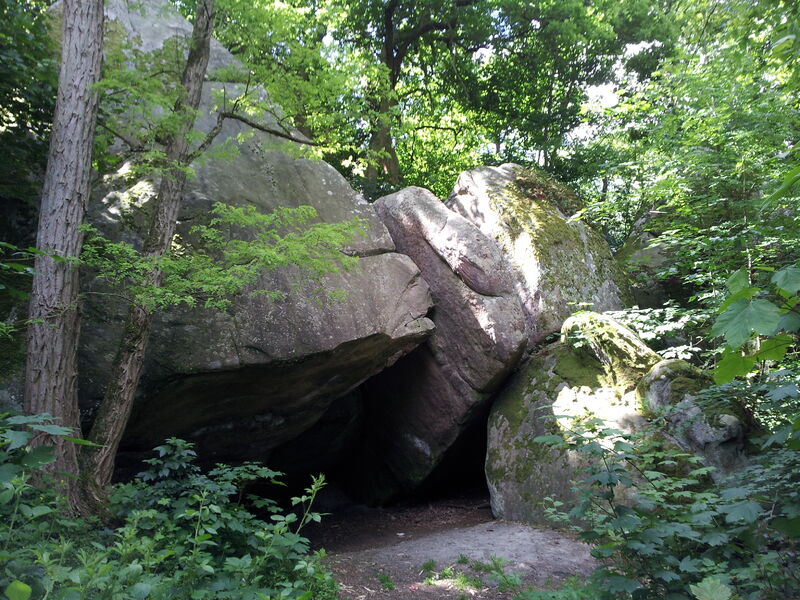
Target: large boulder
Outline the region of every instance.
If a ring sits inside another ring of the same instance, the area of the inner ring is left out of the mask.
[[[486,402],[520,360],[527,341],[523,311],[513,288],[513,280],[500,249],[473,224],[450,210],[429,191],[419,188],[407,188],[375,202],[378,214],[389,230],[399,250],[410,256],[420,268],[431,289],[435,305],[432,318],[437,328],[424,346],[367,384],[367,430],[373,455],[362,457],[365,467],[383,475],[370,491],[373,500],[381,500],[419,485],[442,460],[455,441],[487,408]]]
[[[705,462],[723,471],[741,464],[745,430],[742,410],[735,401],[726,402],[724,407],[710,408],[695,401],[694,394],[711,384],[707,375],[683,361],[663,361],[627,328],[606,315],[585,312],[576,314],[563,324],[560,341],[546,346],[534,355],[498,396],[492,407],[489,420],[486,472],[493,512],[499,518],[541,523],[546,520],[542,504],[548,496],[568,505],[575,500],[571,489],[577,467],[586,465],[580,456],[570,452],[563,453],[533,440],[538,436],[559,432],[577,421],[593,417],[601,418],[608,427],[629,432],[641,430],[648,418],[663,417],[668,426],[657,434],[681,450],[695,453]]]
[[[630,304],[632,300],[629,284],[602,236],[579,219],[569,218],[583,207],[574,193],[537,171],[526,169],[514,164],[505,164],[498,167],[485,166],[461,173],[447,202],[448,207],[476,224],[484,234],[497,240],[516,269],[515,286],[524,306],[531,345],[536,344],[549,334],[559,330],[564,320],[578,309],[588,309],[599,312],[618,309]]]
[[[359,218],[366,232],[353,240],[343,252],[360,258],[354,270],[342,270],[323,279],[314,297],[296,288],[303,275],[292,268],[263,274],[254,288],[286,292],[286,300],[274,302],[263,295],[242,294],[225,313],[199,309],[169,309],[160,314],[155,325],[136,404],[121,448],[123,455],[139,453],[174,435],[196,441],[200,456],[210,461],[267,460],[273,449],[293,439],[319,422],[331,404],[423,342],[434,328],[426,316],[432,305],[429,289],[411,259],[394,251],[394,243],[371,207],[334,168],[324,162],[294,158],[278,149],[284,141],[237,121],[226,121],[215,144],[237,141],[238,151],[232,158],[203,160],[193,165],[195,174],[185,185],[177,235],[191,237],[190,226],[207,221],[213,202],[255,207],[266,213],[280,207],[313,206],[322,222],[339,222]],[[88,293],[82,333],[80,395],[85,414],[90,415],[102,395],[126,308],[109,295]],[[118,173],[105,179],[91,208],[91,221],[110,238],[141,244],[142,228],[157,187],[157,179],[132,180],[125,164]],[[186,35],[192,27],[160,2],[148,2],[128,12],[126,3],[115,0],[109,4],[109,16],[146,50],[157,48],[170,35]],[[197,130],[207,133],[216,121],[214,106],[223,95],[229,102],[243,92],[243,86],[225,82],[206,82]],[[212,47],[212,69],[235,65],[234,58],[215,42]],[[87,280],[87,292],[105,292],[101,282]],[[339,301],[326,300],[326,292],[338,292]],[[298,146],[287,150],[298,155]]]

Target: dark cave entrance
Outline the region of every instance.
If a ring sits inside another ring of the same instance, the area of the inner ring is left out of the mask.
[[[394,393],[406,379],[418,372],[420,355],[428,351],[423,346],[404,357],[348,394],[335,400],[320,420],[310,429],[294,440],[275,449],[266,463],[272,468],[286,473],[286,495],[296,495],[310,483],[312,476],[324,473],[328,485],[319,498],[321,510],[330,511],[349,504],[376,506],[405,505],[457,497],[488,498],[489,494],[484,469],[487,441],[488,402],[470,416],[468,423],[422,482],[412,487],[400,483],[391,494],[375,493],[396,483],[389,474],[386,453],[393,450],[383,445],[382,428],[393,426],[383,421],[388,416],[395,416],[393,408],[401,409],[402,398]]]

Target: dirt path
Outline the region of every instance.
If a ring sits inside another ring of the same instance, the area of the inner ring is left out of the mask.
[[[340,583],[342,600],[393,599],[415,600],[462,599],[510,600],[516,594],[506,586],[517,576],[524,586],[551,587],[568,576],[587,575],[595,566],[587,547],[561,532],[514,523],[493,521],[487,499],[480,496],[435,501],[424,505],[378,509],[355,507],[334,513],[315,529],[306,532],[316,547],[324,547],[329,553],[328,563]],[[502,558],[502,569],[493,568],[492,563]]]

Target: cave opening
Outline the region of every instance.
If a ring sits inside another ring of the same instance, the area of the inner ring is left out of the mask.
[[[343,397],[336,399],[318,422],[297,438],[273,451],[268,462],[270,467],[285,473],[287,495],[296,495],[306,487],[314,476],[323,473],[328,484],[319,499],[320,506],[327,511],[349,505],[384,506],[420,504],[450,498],[489,499],[484,467],[487,444],[487,425],[490,405],[486,402],[471,413],[466,425],[461,427],[457,437],[440,456],[426,475],[412,484],[398,470],[413,469],[415,465],[406,457],[394,455],[409,451],[397,443],[404,438],[390,428],[401,429],[408,425],[403,413],[410,392],[423,392],[413,388],[424,368],[427,349],[422,347],[402,358]]]
[[[423,345],[343,395],[333,400],[316,423],[299,435],[273,448],[264,446],[270,431],[265,429],[265,439],[261,442],[250,430],[237,440],[236,429],[221,431],[214,437],[185,438],[196,442],[197,462],[205,471],[219,462],[235,465],[243,460],[254,460],[284,474],[279,478],[285,485],[261,484],[253,486],[248,491],[257,495],[270,498],[287,507],[292,497],[301,496],[314,477],[324,473],[327,484],[319,495],[316,510],[331,512],[350,506],[382,507],[421,504],[449,498],[481,498],[484,505],[489,496],[484,469],[487,441],[488,402],[470,413],[467,425],[459,425],[456,437],[441,444],[434,464],[427,464],[423,477],[403,479],[402,470],[413,468],[413,461],[392,454],[409,448],[398,448],[399,430],[410,428],[404,413],[409,396],[416,398],[416,409],[435,412],[431,419],[455,420],[436,407],[437,398],[427,398],[427,371],[432,360],[429,350]],[[117,459],[116,481],[129,480],[144,468],[143,460],[153,457],[153,449],[143,444],[123,445]],[[272,427],[273,420],[253,418],[243,427],[255,429]],[[227,374],[224,381],[229,383],[236,374]],[[245,439],[254,441],[246,448],[242,448]],[[214,389],[221,394],[224,386],[219,384]]]

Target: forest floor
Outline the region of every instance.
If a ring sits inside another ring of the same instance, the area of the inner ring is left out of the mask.
[[[487,568],[495,557],[505,560],[504,573],[518,575],[523,587],[552,588],[567,577],[588,575],[595,565],[587,547],[561,531],[493,520],[487,497],[473,494],[456,498],[438,499],[421,504],[383,508],[356,506],[338,510],[323,519],[323,523],[305,531],[315,548],[325,548],[328,554],[326,561],[340,584],[340,600],[398,599],[413,600],[464,599],[487,600],[510,600],[518,593],[504,585],[503,577]]]

